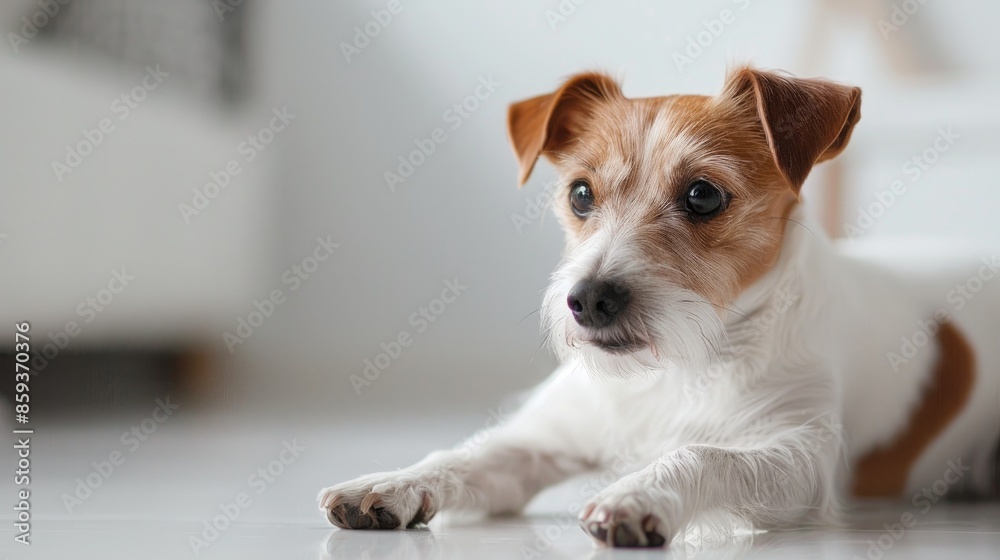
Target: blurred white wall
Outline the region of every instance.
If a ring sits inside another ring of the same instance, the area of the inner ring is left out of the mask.
[[[525,189],[516,189],[514,162],[505,138],[505,111],[510,102],[548,91],[573,72],[597,67],[622,77],[627,95],[643,96],[677,92],[713,93],[719,89],[727,65],[741,61],[859,84],[873,100],[891,81],[875,20],[819,20],[830,29],[829,51],[811,68],[804,59],[802,43],[811,37],[814,3],[787,0],[766,2],[719,0],[708,2],[521,0],[498,3],[443,1],[432,4],[401,0],[401,9],[383,29],[370,11],[386,9],[388,2],[328,3],[324,2],[268,3],[253,17],[262,40],[254,49],[264,62],[259,75],[270,103],[293,106],[303,123],[290,133],[278,211],[283,237],[275,274],[309,254],[316,236],[330,234],[343,246],[239,352],[250,386],[269,396],[280,394],[341,409],[380,406],[484,406],[542,379],[554,367],[537,330],[540,293],[561,251],[561,235],[553,219],[534,220],[520,233],[512,222],[541,192],[551,172],[543,166]],[[941,27],[968,74],[996,72],[997,42],[987,24],[999,15],[997,5],[967,0],[923,6],[924,26]],[[349,379],[402,331],[414,331],[407,318],[441,292],[444,280],[456,277],[469,288],[358,396]],[[448,138],[392,193],[383,176],[439,126]],[[444,112],[473,93],[483,76],[501,84],[455,131]],[[691,63],[679,68],[673,57],[723,16],[730,20]],[[341,46],[367,25],[380,33],[347,61]]]

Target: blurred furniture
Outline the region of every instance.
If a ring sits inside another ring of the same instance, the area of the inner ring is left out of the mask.
[[[821,201],[823,223],[829,234],[839,237],[878,232],[883,234],[956,233],[992,230],[990,222],[963,209],[957,196],[946,197],[948,183],[961,185],[970,198],[990,194],[983,186],[983,178],[992,177],[994,148],[1000,148],[1000,113],[994,100],[1000,97],[1000,77],[996,65],[996,53],[989,49],[972,49],[953,40],[953,34],[972,35],[984,31],[970,28],[978,22],[989,27],[990,14],[983,13],[980,20],[968,21],[969,9],[982,10],[997,8],[960,2],[936,7],[933,3],[886,0],[818,0],[812,4],[812,16],[798,65],[815,73],[829,63],[848,58],[854,68],[870,74],[861,85],[865,88],[861,124],[856,128],[847,152],[818,168],[811,194]],[[934,145],[941,133],[954,138],[954,145],[941,152]],[[902,181],[906,194],[884,195],[895,181]],[[860,46],[843,43],[849,37],[860,42]]]
[[[238,152],[239,144],[269,122],[270,109],[232,104],[238,80],[229,74],[207,87],[203,81],[214,72],[190,50],[196,64],[185,66],[176,56],[160,68],[168,74],[156,88],[135,95],[159,53],[171,50],[170,42],[145,50],[132,48],[148,29],[140,27],[108,44],[89,49],[84,31],[91,19],[79,19],[89,3],[109,5],[109,1],[71,4],[16,53],[0,48],[5,84],[0,93],[6,119],[0,142],[3,203],[0,207],[0,317],[1,353],[12,350],[14,321],[31,321],[33,351],[46,372],[67,352],[151,350],[176,354],[178,370],[194,384],[202,384],[222,346],[222,332],[235,329],[236,321],[271,284],[266,272],[272,220],[271,188],[275,181],[275,157],[259,157],[248,163]],[[185,216],[179,205],[193,205],[195,195],[234,159],[242,167],[196,216]],[[8,19],[39,10],[35,2],[15,2],[20,12],[8,5],[0,15]],[[126,59],[113,56],[115,44],[131,53]],[[217,18],[208,2],[197,2],[210,18]],[[79,159],[78,164],[60,172],[60,166]],[[215,62],[216,70],[227,64],[224,56]],[[121,288],[121,276],[134,277]],[[110,131],[100,131],[102,124],[112,123]],[[202,35],[192,36],[191,41],[208,40]]]

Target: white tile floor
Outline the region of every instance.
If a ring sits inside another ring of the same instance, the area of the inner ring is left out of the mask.
[[[608,550],[594,546],[565,509],[579,483],[542,496],[524,518],[444,523],[436,519],[430,529],[402,532],[351,532],[332,529],[315,509],[314,498],[318,488],[369,471],[392,469],[416,460],[431,448],[450,445],[480,427],[486,418],[464,417],[421,422],[366,419],[350,425],[311,420],[279,424],[179,415],[162,424],[135,449],[121,442],[122,433],[143,419],[142,415],[96,426],[41,427],[33,440],[32,486],[33,544],[29,548],[14,544],[9,505],[0,512],[0,560],[82,558],[153,560],[187,558],[235,559],[280,558],[284,559],[507,558],[741,558],[918,559],[925,558],[1000,559],[1000,504],[968,505],[937,504],[925,513],[905,505],[866,506],[853,511],[849,529],[773,533],[716,544],[676,543],[666,550],[640,551]],[[241,492],[249,497],[232,522],[196,554],[190,541]],[[76,479],[97,481],[97,468],[117,450],[125,459],[87,496],[69,510],[63,503],[80,483]],[[254,473],[280,457],[284,442],[294,441],[304,450],[269,481]],[[915,527],[896,535],[884,529],[908,510],[918,519]],[[14,498],[13,477],[4,475],[0,496],[6,505]]]

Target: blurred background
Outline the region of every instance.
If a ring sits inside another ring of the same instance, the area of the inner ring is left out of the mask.
[[[0,135],[0,350],[12,364],[15,321],[32,323],[32,424],[49,428],[52,442],[39,450],[39,474],[55,486],[39,494],[36,510],[62,520],[81,510],[110,515],[147,510],[134,485],[169,469],[153,458],[184,454],[208,471],[242,452],[266,458],[287,438],[314,432],[315,449],[352,456],[335,473],[316,460],[315,471],[292,484],[311,491],[288,499],[295,514],[312,515],[312,490],[376,467],[377,460],[405,462],[422,456],[427,439],[405,441],[398,430],[425,421],[435,446],[448,445],[502,416],[504,398],[539,383],[555,366],[538,333],[539,296],[562,250],[561,231],[543,209],[552,170],[544,165],[521,191],[504,127],[509,103],[553,90],[568,75],[587,69],[603,69],[621,78],[628,96],[718,92],[728,67],[743,62],[862,86],[862,119],[845,154],[812,174],[804,196],[835,237],[954,234],[997,242],[995,157],[1000,150],[1000,37],[995,31],[1000,4],[983,0],[780,0],[644,1],[562,0],[489,2],[189,0],[7,0],[0,8],[3,125]],[[101,457],[120,445],[118,435],[168,396],[181,406],[167,436],[151,438],[142,464],[108,482],[82,509],[68,508],[64,497]],[[336,448],[336,434],[388,433],[387,444]],[[165,496],[187,486],[187,481],[161,489]],[[194,434],[219,436],[197,446]]]

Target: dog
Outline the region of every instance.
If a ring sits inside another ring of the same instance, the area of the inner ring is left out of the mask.
[[[367,476],[321,490],[319,504],[331,523],[343,529],[398,529],[424,523],[445,508],[497,514],[517,513],[541,490],[573,476],[606,468],[624,453],[641,461],[581,508],[580,526],[598,542],[613,547],[659,547],[682,535],[705,528],[730,532],[838,524],[850,497],[911,497],[916,508],[955,493],[986,495],[995,487],[995,451],[1000,431],[1000,291],[988,282],[1000,269],[996,254],[964,254],[953,246],[931,256],[929,247],[831,242],[800,204],[800,190],[813,166],[843,152],[860,117],[861,89],[742,66],[730,71],[720,94],[627,98],[615,80],[599,72],[575,75],[554,92],[512,104],[507,128],[523,186],[541,155],[554,164],[560,181],[552,202],[567,239],[566,252],[543,298],[543,328],[562,364],[513,417],[495,428],[482,444],[435,452],[410,468]]]

